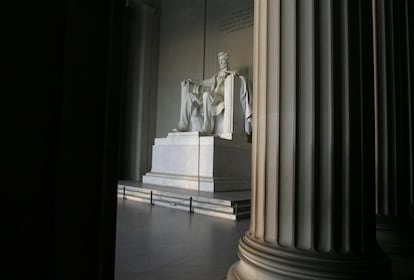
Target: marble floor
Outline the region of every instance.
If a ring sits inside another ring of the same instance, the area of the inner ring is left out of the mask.
[[[235,222],[213,217],[196,214],[190,214],[186,212],[122,199],[118,199],[115,280],[155,280],[159,279],[182,280],[221,280],[225,279],[228,268],[238,259],[237,254],[238,240],[248,228],[250,220],[243,220]],[[414,258],[404,257],[392,257],[393,265],[393,280],[414,280]]]
[[[173,279],[188,280],[192,279],[204,280],[225,279],[228,268],[238,259],[237,254],[238,240],[249,227],[249,219],[236,222],[214,217],[196,214],[189,214],[188,212],[131,201],[118,199],[117,235],[115,271],[115,280],[146,279],[150,280],[165,279]]]

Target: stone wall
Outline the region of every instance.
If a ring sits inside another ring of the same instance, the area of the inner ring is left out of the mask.
[[[157,102],[156,137],[165,137],[169,131],[177,125],[179,116],[180,104],[180,81],[187,78],[198,79],[209,78],[218,70],[217,53],[221,51],[229,52],[231,58],[230,69],[236,71],[252,80],[253,12],[253,0],[230,0],[226,1],[214,0],[162,0],[161,5],[160,39]]]

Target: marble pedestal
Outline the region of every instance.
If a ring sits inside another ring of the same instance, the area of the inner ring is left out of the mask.
[[[250,189],[251,148],[251,144],[245,140],[240,139],[226,140],[216,136],[203,136],[198,132],[172,132],[165,138],[156,138],[153,146],[152,161],[152,170],[143,176],[143,183],[164,186],[211,192],[242,190]]]

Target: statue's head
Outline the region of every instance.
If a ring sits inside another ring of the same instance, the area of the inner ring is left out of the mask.
[[[224,52],[219,52],[218,55],[218,60],[220,68],[221,69],[227,69],[229,65],[230,61],[230,58],[228,54]]]

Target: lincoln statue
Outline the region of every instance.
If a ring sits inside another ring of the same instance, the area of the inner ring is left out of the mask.
[[[208,134],[212,134],[215,127],[215,117],[220,115],[225,109],[225,104],[224,100],[225,92],[225,81],[228,76],[233,75],[239,75],[235,72],[229,70],[230,59],[228,54],[224,52],[219,52],[218,55],[219,70],[212,78],[200,81],[194,81],[190,79],[183,80],[181,83],[181,102],[180,119],[177,127],[174,131],[182,132],[189,131],[199,131]],[[191,122],[191,117],[194,115],[201,116],[201,123],[198,128],[195,124],[190,130]],[[244,84],[245,91],[244,96],[247,96],[246,86]]]

